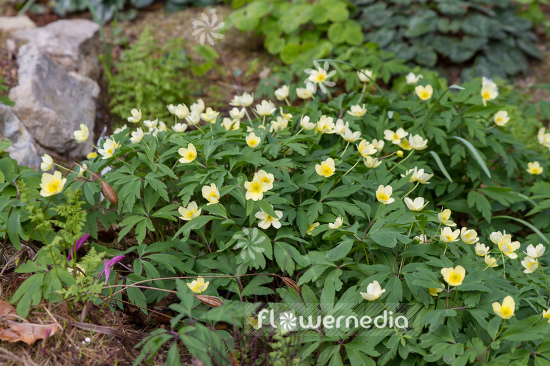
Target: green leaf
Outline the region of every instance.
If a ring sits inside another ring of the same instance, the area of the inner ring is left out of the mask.
[[[326,257],[327,260],[333,262],[338,260],[344,257],[349,253],[353,246],[354,240],[349,238],[345,238],[339,245],[332,249],[327,252]]]
[[[439,168],[445,177],[451,182],[453,182],[453,181],[442,162],[438,154],[434,151],[429,151],[430,153],[434,158]]]
[[[491,179],[491,175],[489,170],[485,162],[475,147],[468,141],[461,137],[455,136],[451,136],[454,138],[462,142],[469,149],[476,160],[481,167],[487,175]]]

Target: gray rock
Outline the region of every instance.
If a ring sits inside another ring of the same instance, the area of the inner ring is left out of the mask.
[[[98,57],[101,51],[101,46],[99,30],[99,26],[92,21],[81,19],[74,20],[59,20],[42,27],[28,30],[24,30],[13,33],[13,37],[19,40],[27,41],[38,48],[58,63],[66,67],[69,71],[73,71],[91,78],[98,81],[101,73]]]
[[[16,31],[32,29],[36,27],[35,23],[26,16],[18,16],[14,17],[0,17],[0,31],[7,32],[14,32]]]
[[[96,82],[85,76],[67,71],[65,67],[53,61],[37,47],[29,43],[22,46],[19,50],[18,60],[19,66],[19,85],[10,90],[9,98],[15,102],[13,111],[40,145],[57,153],[74,157],[81,157],[92,151],[92,147],[86,143],[78,144],[73,137],[73,132],[79,128],[80,124],[86,125],[92,135],[94,126],[96,107],[95,100],[99,94],[99,87]]]
[[[39,153],[35,145],[34,140],[31,135],[25,127],[13,113],[9,106],[0,103],[0,140],[7,139],[11,140],[12,144],[7,150],[7,151],[13,159],[17,160],[20,165],[26,165],[34,169],[39,169],[41,158]]]

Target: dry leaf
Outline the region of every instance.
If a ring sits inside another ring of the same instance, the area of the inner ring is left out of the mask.
[[[4,300],[0,300],[0,339],[14,343],[20,341],[24,342],[30,345],[38,340],[43,339],[56,333],[58,329],[58,325],[54,323],[43,325],[25,322],[19,322],[15,320],[8,320],[10,319],[19,318],[14,307]]]

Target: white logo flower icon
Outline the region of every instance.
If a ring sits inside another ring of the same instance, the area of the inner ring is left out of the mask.
[[[215,39],[221,39],[225,36],[217,31],[224,27],[224,21],[216,24],[217,20],[216,14],[212,14],[212,18],[211,21],[205,13],[201,13],[202,20],[194,20],[192,23],[194,30],[192,34],[193,36],[197,37],[200,44],[204,45],[206,40],[212,47],[215,43]]]
[[[296,316],[293,313],[289,312],[283,312],[279,317],[280,322],[280,326],[284,329],[282,330],[290,331],[296,328],[296,324],[297,320]]]

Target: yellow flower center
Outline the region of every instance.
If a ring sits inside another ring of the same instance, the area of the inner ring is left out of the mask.
[[[422,91],[421,94],[421,99],[428,99],[430,96],[428,92],[426,91]]]
[[[322,174],[325,176],[331,175],[332,173],[332,169],[328,166],[323,166],[321,169]]]
[[[325,70],[319,70],[315,78],[315,80],[319,83],[323,82],[327,77],[327,74],[323,71]]]
[[[271,183],[269,178],[267,177],[262,178],[260,181],[263,183],[271,184],[269,183]]]
[[[250,139],[249,141],[249,145],[252,146],[256,145],[257,144],[257,140],[255,139]]]
[[[48,184],[47,188],[49,192],[54,192],[58,190],[60,181],[53,181]]]
[[[210,201],[216,201],[218,199],[217,194],[213,191],[209,194],[208,199]]]
[[[190,151],[188,151],[186,155],[186,159],[189,160],[194,160],[196,155],[196,154]]]
[[[487,100],[491,98],[491,93],[488,91],[484,91],[482,94],[482,98],[485,100]]]
[[[460,274],[454,273],[452,274],[451,274],[450,278],[450,282],[453,283],[457,283],[461,281],[461,277]]]
[[[381,200],[388,200],[389,198],[389,197],[386,193],[382,192],[378,194],[378,199]]]
[[[503,317],[506,317],[511,315],[512,314],[512,310],[508,307],[502,307],[501,309],[501,313]]]
[[[253,193],[258,194],[262,192],[262,188],[260,183],[256,182],[251,185],[251,189],[250,189]]]
[[[190,218],[194,215],[196,211],[192,210],[188,210],[185,216],[188,218]]]

